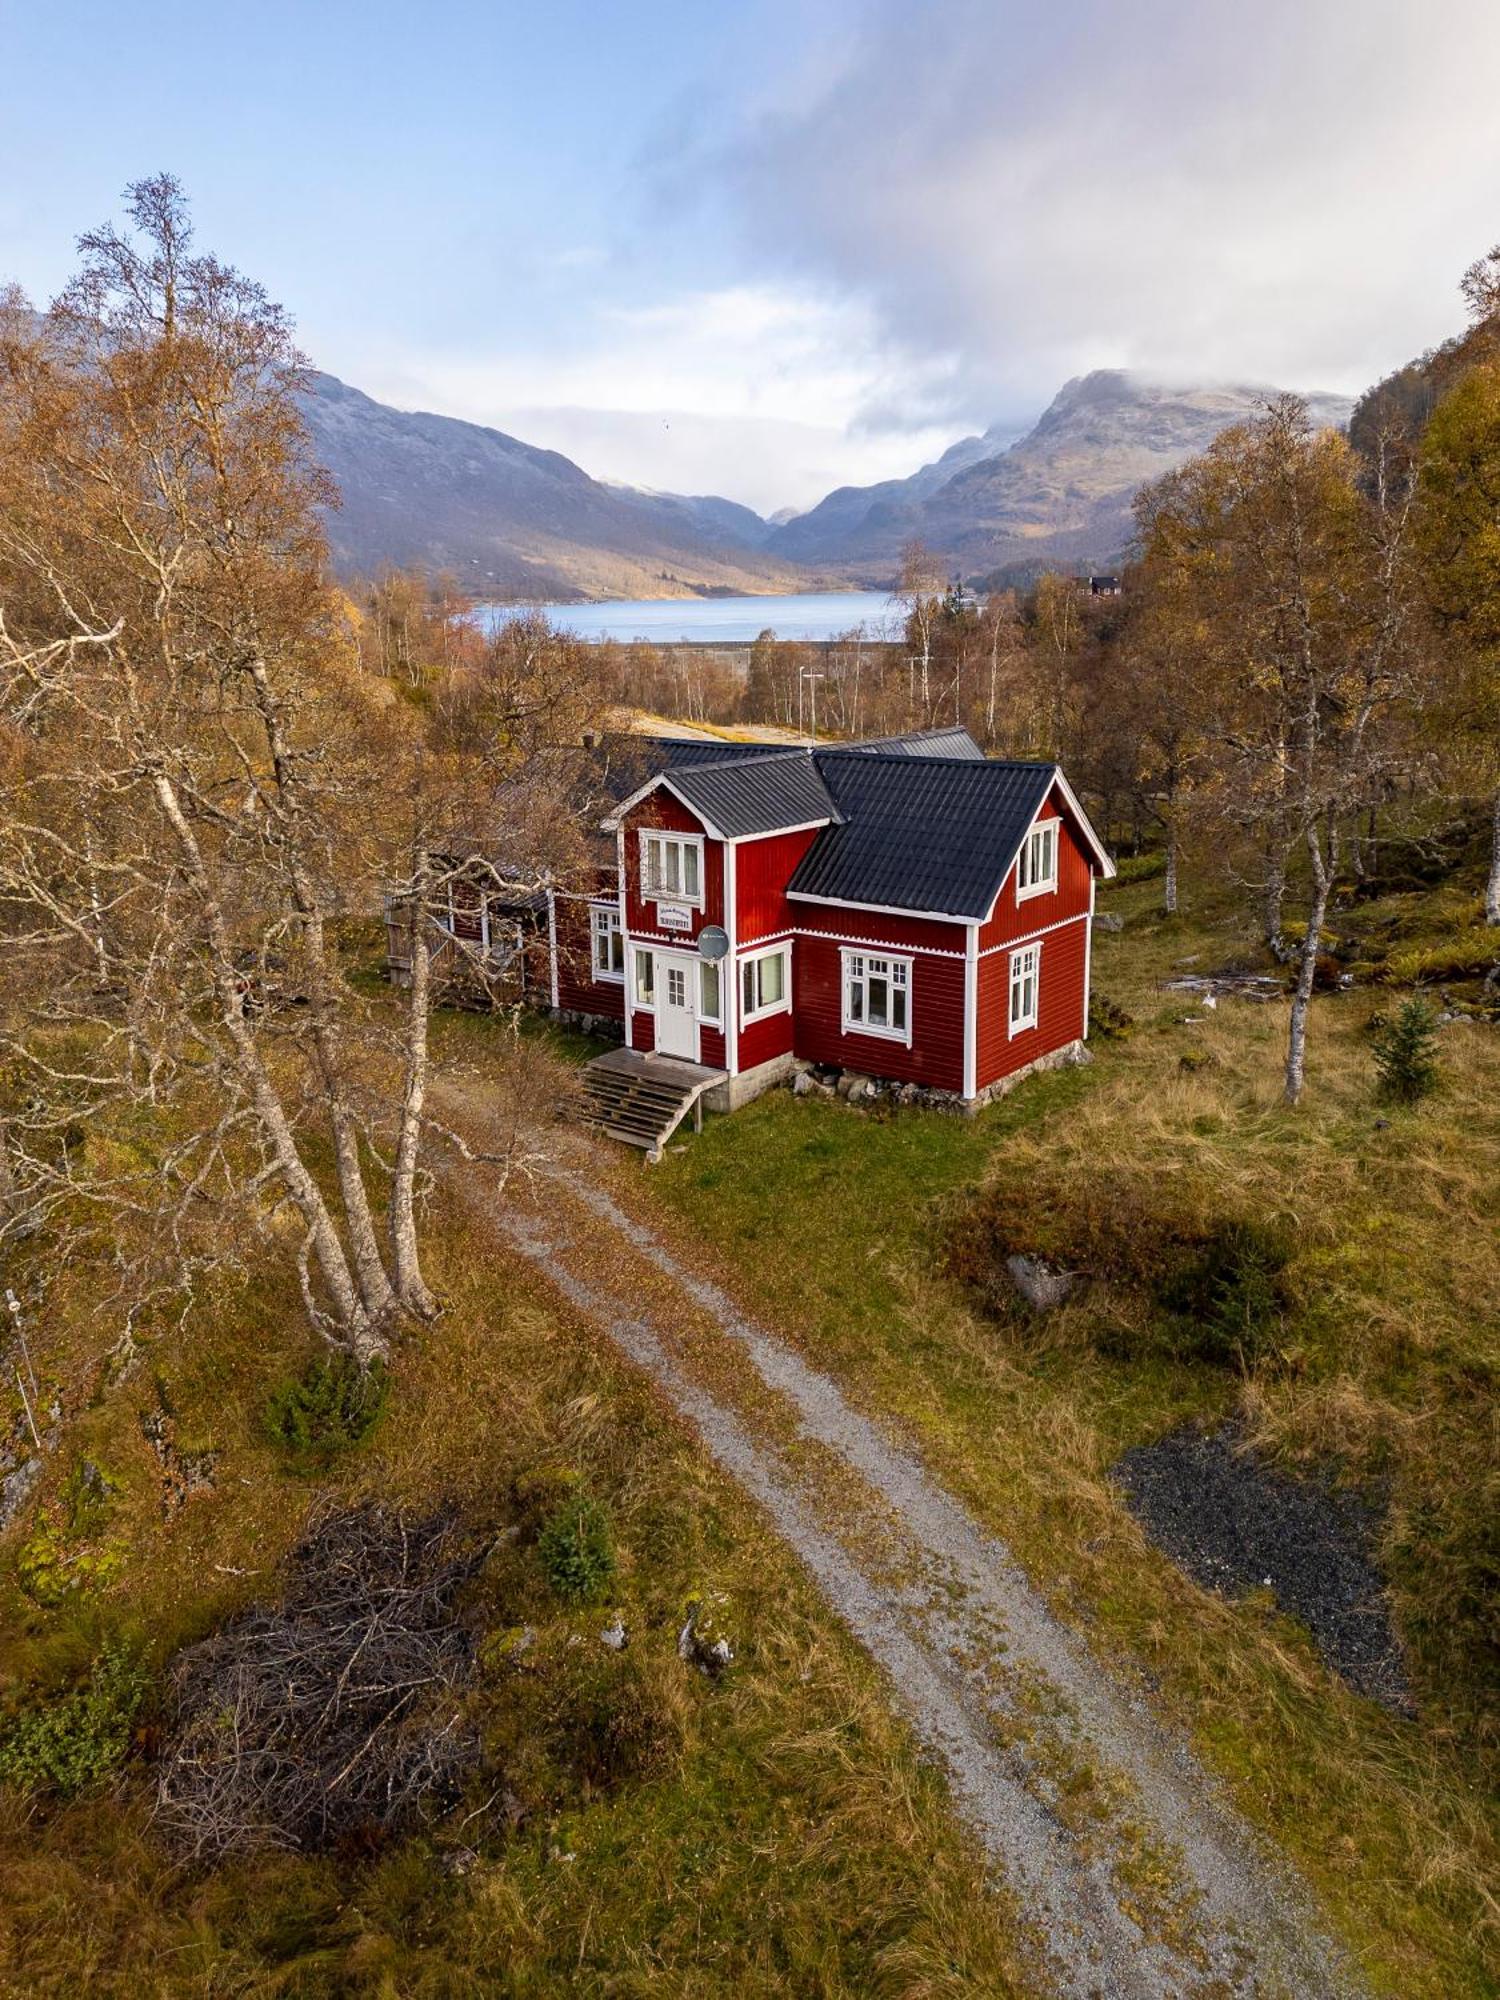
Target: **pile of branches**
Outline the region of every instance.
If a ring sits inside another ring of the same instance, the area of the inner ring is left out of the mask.
[[[158,1783],[158,1818],[175,1842],[203,1858],[266,1848],[317,1850],[348,1840],[377,1841],[451,1809],[479,1757],[476,1733],[465,1720],[463,1693],[473,1671],[473,1641],[456,1617],[458,1594],[480,1558],[463,1543],[455,1516],[442,1512],[415,1523],[376,1505],[325,1517],[293,1554],[286,1593],[278,1608],[254,1608],[179,1655],[172,1674],[169,1721]]]

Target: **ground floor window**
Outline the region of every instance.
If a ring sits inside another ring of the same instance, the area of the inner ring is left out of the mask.
[[[743,1017],[746,1021],[768,1014],[785,1010],[790,1006],[789,946],[784,945],[744,961],[741,969]]]
[[[1038,1017],[1040,943],[1034,943],[1013,952],[1010,957],[1009,1029],[1012,1035],[1037,1026]]]
[[[700,965],[700,1018],[706,1022],[717,1023],[721,1022],[721,988],[720,969],[717,963],[703,961]]]
[[[617,981],[624,979],[624,941],[618,911],[614,908],[595,906],[591,912],[593,976],[596,980]]]
[[[654,954],[648,950],[636,948],[634,952],[634,998],[636,1006],[648,1009],[654,1005],[655,990],[654,985]]]
[[[911,1044],[911,959],[845,950],[843,957],[843,1031],[878,1035]]]

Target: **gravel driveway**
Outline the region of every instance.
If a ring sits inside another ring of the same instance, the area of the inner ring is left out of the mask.
[[[918,1738],[946,1769],[956,1804],[1030,1919],[1039,1991],[1071,1996],[1354,1995],[1362,1989],[1300,1887],[1221,1797],[1184,1742],[1155,1719],[1143,1695],[1109,1672],[1052,1613],[1005,1547],[825,1375],[684,1262],[601,1186],[589,1141],[571,1141],[535,1190],[493,1200],[477,1167],[454,1176],[465,1203],[648,1373],[718,1461],[759,1503],[857,1639],[880,1665]]]

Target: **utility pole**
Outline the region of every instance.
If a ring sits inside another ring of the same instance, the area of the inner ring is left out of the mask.
[[[809,742],[815,742],[817,737],[816,708],[816,682],[826,676],[821,670],[802,669],[800,673],[800,680],[814,684],[809,689],[810,715],[810,725]]]

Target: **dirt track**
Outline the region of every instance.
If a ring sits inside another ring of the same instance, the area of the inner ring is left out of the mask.
[[[1184,1743],[1155,1719],[1142,1695],[1108,1672],[1053,1614],[1002,1544],[787,1343],[745,1315],[723,1289],[697,1273],[603,1188],[590,1141],[571,1137],[537,1189],[496,1203],[478,1167],[457,1175],[466,1203],[646,1371],[723,1467],[757,1500],[851,1631],[880,1665],[919,1739],[945,1766],[957,1805],[1032,1921],[1039,1990],[1072,1996],[1349,1995],[1362,1990],[1300,1889],[1223,1799]]]

